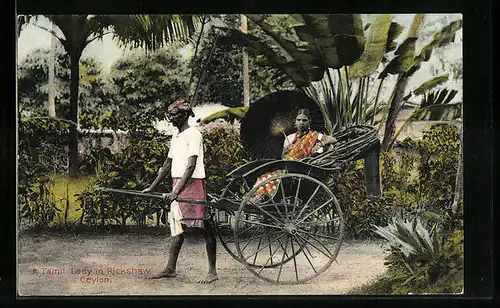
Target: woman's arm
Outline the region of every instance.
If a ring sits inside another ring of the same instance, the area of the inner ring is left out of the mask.
[[[289,139],[293,139],[293,133],[292,135],[286,136],[285,137],[284,145],[283,146],[282,157],[288,153],[293,147],[293,143],[295,143]]]

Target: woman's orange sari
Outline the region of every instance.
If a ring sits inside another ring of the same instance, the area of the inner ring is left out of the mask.
[[[284,160],[298,160],[308,156],[311,154],[313,148],[317,142],[319,133],[316,131],[310,131],[304,135],[300,137],[296,134],[294,139],[291,143],[292,149],[287,153],[283,157]],[[257,188],[256,195],[263,197],[267,194],[271,198],[273,197],[277,190],[279,184],[279,180],[275,179],[265,185],[265,189],[264,187]],[[254,186],[255,187],[270,177],[283,174],[287,171],[284,170],[276,170],[265,174],[258,178]]]

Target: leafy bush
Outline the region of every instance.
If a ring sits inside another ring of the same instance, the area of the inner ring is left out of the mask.
[[[96,184],[103,187],[138,190],[146,188],[155,178],[168,153],[170,137],[155,135],[147,140],[134,139],[120,152],[113,154],[109,152],[101,156],[101,160],[97,159],[97,177]],[[77,196],[82,210],[80,221],[90,225],[105,225],[111,223],[117,223],[125,227],[129,218],[136,224],[144,224],[145,218],[159,211],[163,206],[161,200],[149,199],[105,192],[96,189],[90,185],[85,191]],[[228,173],[245,162],[245,158],[243,148],[239,140],[238,130],[232,125],[225,123],[213,123],[203,127],[202,131],[205,151],[204,156],[207,179],[207,189],[209,193],[220,193],[225,186]],[[157,187],[157,191],[171,191],[171,178],[169,176]]]
[[[204,162],[207,179],[207,192],[210,193],[220,194],[227,183],[227,174],[238,167],[248,162],[248,160],[240,140],[239,131],[235,126],[225,122],[220,123],[211,123],[204,126],[202,130],[204,146]]]
[[[392,200],[384,195],[379,199],[373,199],[369,198],[364,183],[365,180],[362,161],[360,161],[354,169],[345,171],[333,180],[333,190],[340,203],[347,222],[347,231],[355,237],[365,237],[371,235],[371,228],[372,224],[385,222],[392,212]]]
[[[463,286],[463,228],[459,226],[452,231],[445,228],[438,228],[437,224],[424,223],[418,218],[413,218],[411,221],[393,218],[392,223],[384,227],[375,226],[375,233],[389,241],[390,253],[386,258],[386,265],[389,265],[388,277],[383,278],[389,282],[390,289],[388,293],[394,294],[421,293],[455,293],[460,292]],[[457,223],[456,217],[448,216],[446,220],[448,225]]]
[[[371,225],[382,225],[388,222],[389,217],[396,215],[414,217],[420,217],[438,222],[441,220],[453,198],[457,165],[459,140],[456,130],[453,126],[435,125],[429,130],[424,132],[422,140],[407,139],[399,144],[410,149],[417,150],[421,155],[420,159],[407,153],[382,152],[380,157],[381,171],[382,197],[377,200],[368,197],[364,183],[363,161],[358,161],[355,167],[347,170],[334,179],[333,189],[341,204],[347,217],[347,229],[356,237],[372,236]]]
[[[18,193],[20,209],[20,216],[26,218],[33,224],[38,225],[45,226],[52,221],[57,211],[56,201],[51,188],[51,180],[49,176],[50,172],[64,172],[67,168],[67,148],[66,148],[69,124],[67,122],[51,118],[19,118],[19,139],[18,147],[19,151],[18,162],[19,166],[18,173]]]
[[[418,196],[418,203],[426,205],[427,209],[442,214],[452,201],[454,194],[460,142],[458,130],[455,126],[439,124],[432,126],[429,130],[424,131],[422,140],[412,140],[407,138],[400,144],[410,149],[416,150],[420,153],[421,159],[418,168],[418,187],[416,187],[415,192]]]
[[[55,217],[62,210],[57,207],[56,198],[52,191],[52,184],[47,176],[39,179],[39,181],[25,190],[29,192],[25,195],[21,195],[20,202],[21,207],[20,209],[22,218],[27,219],[30,225],[38,227],[46,227],[53,221]]]
[[[138,190],[142,190],[152,183],[156,176],[159,169],[167,157],[169,146],[169,138],[161,135],[157,135],[145,140],[134,139],[120,152],[113,154],[109,152],[102,156],[103,160],[98,160],[96,174],[96,185],[101,187]],[[128,219],[132,219],[136,224],[145,224],[145,218],[159,211],[162,207],[161,200],[154,200],[118,194],[112,194],[96,190],[90,185],[85,191],[78,196],[82,210],[81,221],[85,220],[88,224],[93,225],[99,224],[103,225],[109,222],[114,222],[125,227]],[[165,180],[158,187],[158,191],[171,191],[171,181]]]

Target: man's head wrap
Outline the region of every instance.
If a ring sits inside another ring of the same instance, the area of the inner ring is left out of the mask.
[[[182,98],[174,102],[169,105],[167,109],[167,115],[172,118],[173,118],[186,114],[186,113],[191,115],[194,116],[194,114],[191,107],[189,103],[186,99]]]

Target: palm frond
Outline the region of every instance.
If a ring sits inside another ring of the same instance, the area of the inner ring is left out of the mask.
[[[199,16],[195,15],[187,15],[168,14],[164,15],[112,15],[110,23],[113,29],[115,37],[125,46],[138,47],[144,48],[149,51],[157,49],[175,42],[180,42],[187,43],[192,36],[201,25]]]

